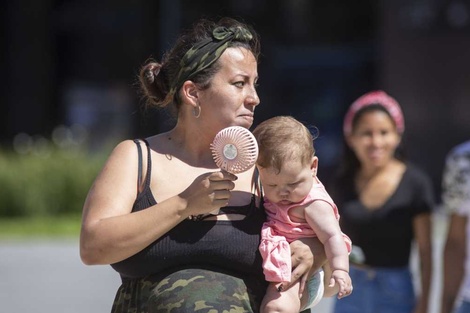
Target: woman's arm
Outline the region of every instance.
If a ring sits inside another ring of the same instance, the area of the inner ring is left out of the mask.
[[[426,313],[428,310],[429,299],[431,283],[431,276],[433,264],[432,260],[431,225],[431,213],[424,213],[416,216],[413,221],[413,226],[415,235],[415,239],[418,245],[421,282],[421,294],[414,312],[417,313]]]
[[[234,175],[218,172],[202,174],[183,192],[142,211],[131,213],[137,194],[138,159],[136,145],[130,140],[121,143],[114,149],[90,190],[84,205],[80,238],[80,253],[82,260],[85,264],[111,264],[122,260],[137,253],[167,232],[190,215],[206,213],[226,205],[230,196],[230,192],[234,187]]]
[[[452,312],[465,272],[464,266],[466,255],[466,231],[467,217],[454,214],[451,214],[447,237],[444,248],[443,273],[443,287],[442,294],[441,313],[450,313]]]

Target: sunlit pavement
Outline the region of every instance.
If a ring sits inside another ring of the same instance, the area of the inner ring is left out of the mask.
[[[2,312],[69,313],[99,313],[110,312],[112,302],[120,281],[118,274],[112,270],[110,266],[86,266],[81,263],[78,250],[78,241],[70,240],[60,240],[48,241],[39,239],[30,241],[0,241],[0,303]],[[438,313],[440,284],[442,244],[445,232],[445,218],[437,214],[434,218],[435,266],[435,279],[432,286],[431,307],[430,313]],[[330,313],[334,299],[328,298],[323,300],[311,312]],[[417,261],[415,253],[412,264],[415,272]]]
[[[112,301],[120,281],[119,276],[108,266],[86,266],[81,263],[79,256],[78,241],[62,240],[47,241],[40,240],[26,241],[0,241],[0,296],[1,312],[27,312],[44,313],[48,312],[79,313],[97,313],[110,312]]]

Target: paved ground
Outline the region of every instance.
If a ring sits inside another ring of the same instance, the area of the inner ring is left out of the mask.
[[[119,284],[119,278],[109,266],[86,266],[81,263],[78,252],[78,242],[72,241],[38,241],[29,242],[0,242],[0,301],[3,312],[27,312],[44,313],[48,312],[75,313],[97,313],[110,312],[111,304],[116,290]]]
[[[28,242],[0,241],[0,300],[2,312],[69,313],[100,313],[109,312],[114,294],[120,283],[119,276],[108,266],[86,266],[81,263],[78,252],[78,242],[67,240],[47,241],[37,240]],[[445,221],[441,216],[437,216],[434,235],[436,245],[435,254],[437,275],[433,285],[433,294],[430,313],[436,313],[439,301],[438,292],[440,284],[440,258]],[[331,313],[332,299],[325,299],[311,312]]]

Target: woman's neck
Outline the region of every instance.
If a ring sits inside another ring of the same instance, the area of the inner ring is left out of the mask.
[[[211,167],[214,163],[210,148],[210,144],[212,141],[204,131],[197,129],[192,130],[184,127],[178,127],[178,124],[176,127],[166,133],[163,134],[167,145],[172,153],[174,155],[189,164],[199,167]]]

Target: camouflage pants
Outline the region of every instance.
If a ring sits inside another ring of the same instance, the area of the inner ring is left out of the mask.
[[[234,313],[257,312],[266,287],[265,282],[248,282],[242,279],[221,273],[199,269],[185,269],[173,273],[157,281],[148,277],[125,282],[119,289],[112,308],[112,313],[181,313],[185,312],[216,313]],[[247,285],[254,286],[255,292]]]

